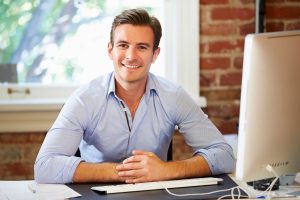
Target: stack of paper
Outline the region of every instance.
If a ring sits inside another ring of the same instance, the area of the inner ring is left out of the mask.
[[[38,184],[34,181],[0,181],[0,200],[43,200],[49,200],[64,199],[76,197],[82,196],[80,194],[63,184]]]

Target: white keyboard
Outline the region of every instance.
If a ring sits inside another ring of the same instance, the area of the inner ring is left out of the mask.
[[[140,191],[155,190],[168,188],[177,188],[188,187],[199,186],[210,185],[214,185],[219,184],[217,183],[224,180],[220,178],[207,177],[202,178],[183,179],[177,180],[164,181],[152,182],[141,183],[131,184],[121,184],[115,185],[99,186],[93,187],[90,189],[94,190],[107,194],[117,193],[132,192]]]

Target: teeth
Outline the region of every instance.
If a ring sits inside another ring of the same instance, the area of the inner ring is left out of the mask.
[[[138,66],[128,65],[123,65],[127,68],[134,69],[141,67],[142,66]]]

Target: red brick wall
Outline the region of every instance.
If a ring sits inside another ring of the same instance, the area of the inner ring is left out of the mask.
[[[200,22],[200,47],[201,89],[200,93],[207,98],[208,106],[204,110],[218,127],[224,134],[236,132],[236,124],[238,120],[243,54],[243,44],[245,35],[254,32],[255,0],[200,0],[201,15]],[[0,133],[0,180],[7,179],[33,179],[33,164],[38,151],[46,133],[24,133],[4,134]],[[300,0],[267,0],[266,13],[266,31],[278,31],[285,30],[300,29]],[[182,137],[176,133],[173,144],[174,159],[182,159],[190,156],[191,150],[185,146]]]
[[[239,105],[242,73],[243,49],[244,38],[246,34],[255,32],[255,0],[200,0],[200,11],[201,15],[200,20],[200,79],[201,89],[200,93],[207,98],[208,105],[205,111],[222,132],[223,134],[236,133],[236,125],[238,121],[239,113]],[[266,0],[266,15],[265,26],[266,32],[287,30],[300,29],[300,1],[294,0]]]
[[[0,133],[0,180],[16,180],[29,179],[33,179],[33,166],[34,162],[43,140],[45,136],[45,133]]]
[[[200,0],[200,75],[201,95],[206,97],[208,104],[207,108],[203,109],[223,134],[236,133],[236,129],[239,116],[239,107],[241,83],[243,58],[244,39],[247,34],[255,32],[255,0]],[[266,0],[266,7],[265,30],[267,32],[300,29],[300,0]],[[173,145],[173,158],[180,159],[189,157],[192,153],[191,149],[186,146],[181,135],[175,134]]]

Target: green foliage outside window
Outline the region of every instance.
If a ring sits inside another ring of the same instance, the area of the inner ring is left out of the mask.
[[[74,0],[69,1],[65,0],[2,0],[0,3],[0,63],[17,63],[19,66],[18,76],[19,82],[40,82],[49,69],[42,66],[42,62],[47,56],[47,48],[50,46],[58,47],[63,43],[65,39],[72,36],[82,24],[91,22],[97,20],[101,20],[104,10],[105,0],[90,0],[86,1]],[[64,73],[59,77],[53,77],[53,82],[60,78],[71,79],[74,71],[77,66],[73,61],[62,61],[66,66]],[[92,10],[97,12],[92,16],[87,15]],[[84,3],[84,13],[79,9]]]

